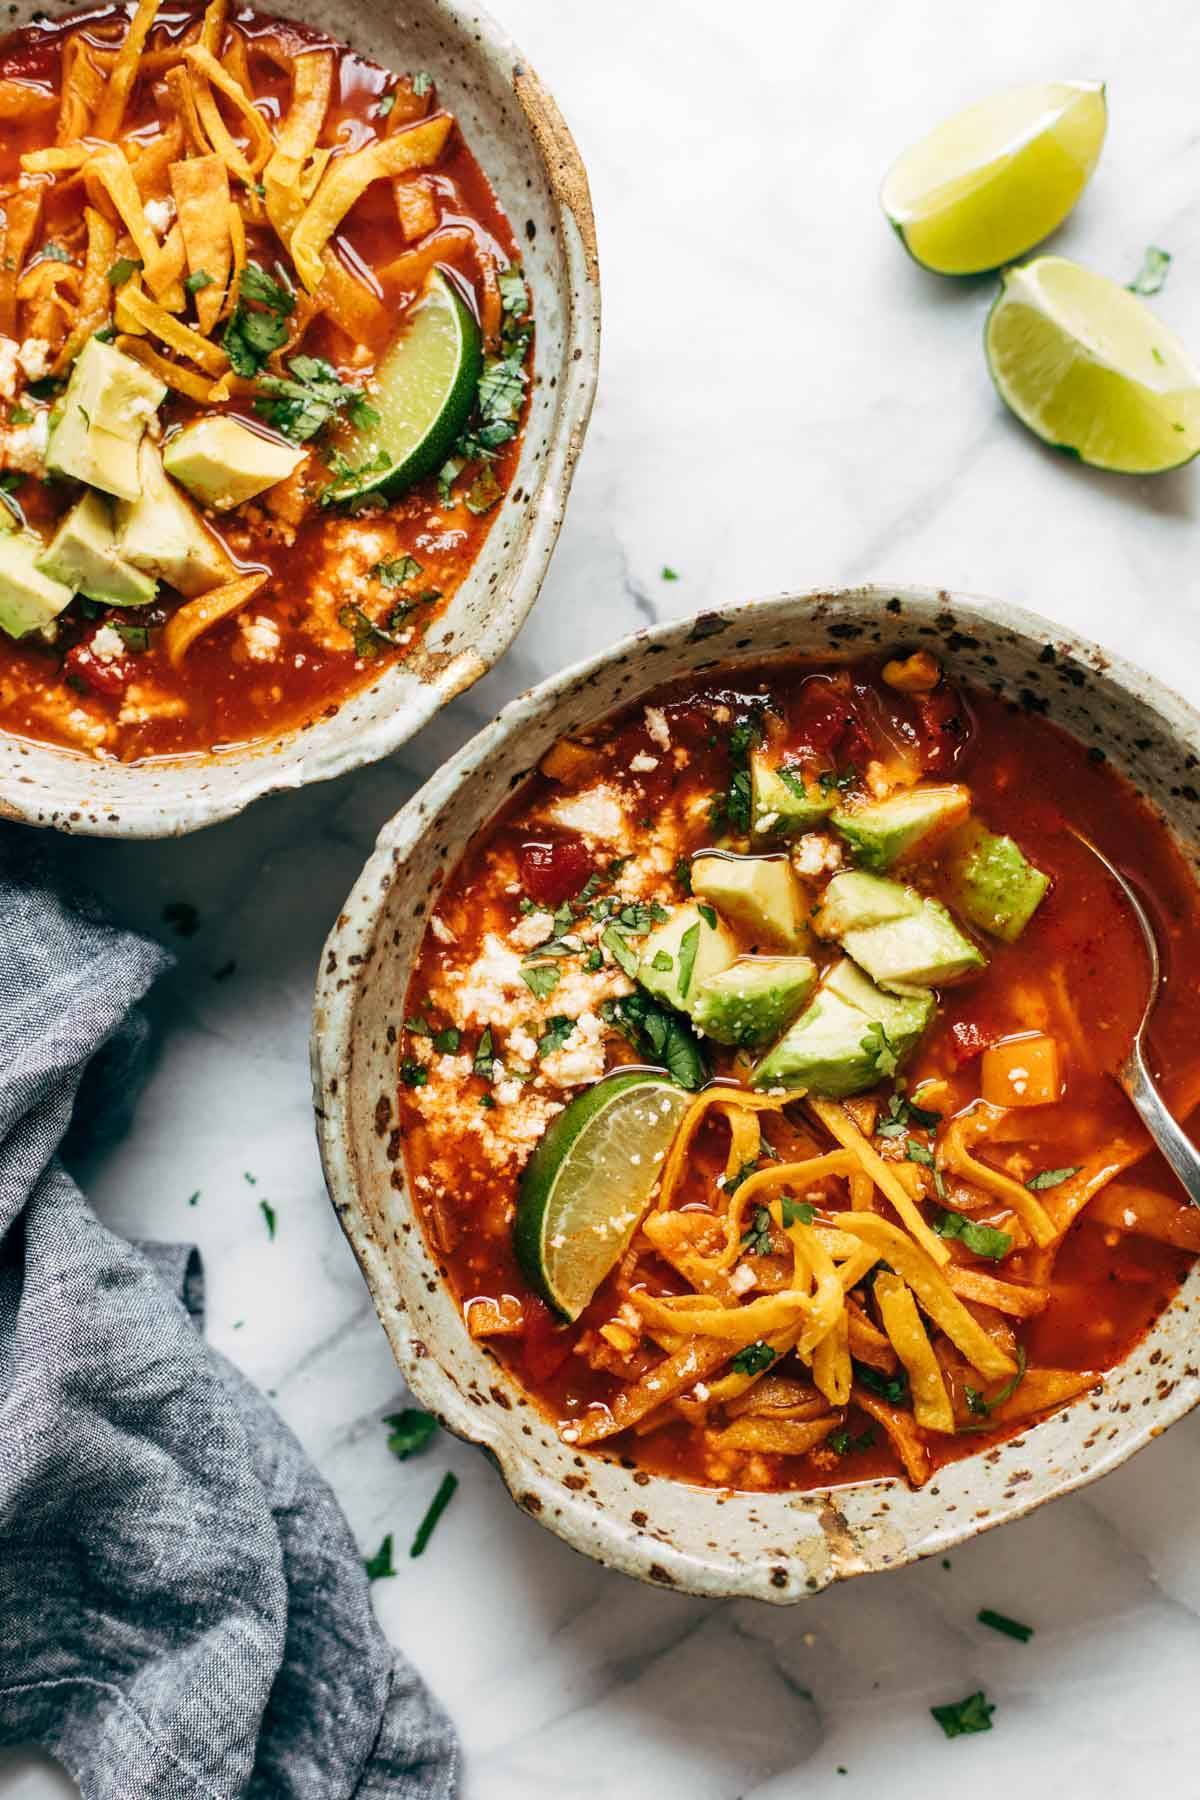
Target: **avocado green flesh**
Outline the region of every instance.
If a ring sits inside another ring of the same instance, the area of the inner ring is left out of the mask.
[[[708,1037],[727,1045],[748,1047],[763,1044],[783,1030],[801,1011],[811,994],[817,979],[816,966],[808,957],[742,957],[730,967],[705,981],[697,993],[692,1015],[696,1024]]]
[[[410,311],[404,334],[380,362],[370,403],[379,417],[374,424],[342,431],[335,442],[340,456],[357,472],[336,479],[325,493],[340,503],[376,491],[391,499],[442,465],[461,433],[474,405],[483,364],[481,331],[473,314],[446,275],[435,269],[422,300]]]
[[[953,840],[948,861],[957,906],[972,924],[1005,942],[1013,942],[1021,935],[1049,889],[1050,878],[1030,863],[1012,837],[995,835],[972,820]]]
[[[41,572],[95,601],[121,606],[144,606],[153,600],[158,586],[155,580],[123,559],[119,551],[109,502],[97,491],[88,491],[65,516],[37,564]]]
[[[127,563],[168,583],[186,597],[193,597],[233,578],[234,565],[217,538],[202,521],[189,500],[166,476],[161,451],[146,438],[139,449],[139,471],[143,491],[136,501],[118,501],[114,510],[118,552]]]
[[[20,638],[53,622],[73,598],[74,588],[45,574],[37,565],[45,547],[35,533],[22,531],[0,534],[0,629],[11,637]]]
[[[786,775],[770,764],[763,751],[756,751],[751,758],[751,820],[753,833],[760,836],[785,838],[805,833],[824,823],[832,809],[834,798],[816,783],[809,783],[798,768],[786,769]]]
[[[691,1014],[704,982],[732,965],[738,952],[736,942],[720,920],[713,927],[694,903],[674,908],[669,919],[655,928],[643,941],[637,972],[637,981],[646,991],[677,1010]]]
[[[885,987],[933,986],[946,983],[987,966],[985,956],[958,928],[944,906],[899,883],[858,871],[837,874],[826,889],[814,924],[821,935],[838,940],[845,951],[878,984]]]
[[[73,478],[120,499],[133,500],[139,495],[138,448],[146,426],[165,396],[167,387],[132,358],[92,337],[77,357],[66,388],[53,414],[46,455],[47,472]]]
[[[709,903],[754,943],[764,943],[780,949],[796,951],[806,948],[808,937],[799,884],[786,856],[739,856],[710,854],[693,858],[691,869],[692,892]]]
[[[864,869],[884,873],[903,857],[917,851],[930,837],[943,834],[966,817],[970,802],[967,790],[960,786],[917,787],[883,800],[869,802],[851,809],[840,808],[831,819]]]
[[[226,415],[198,419],[170,438],[162,450],[165,473],[186,488],[202,504],[218,510],[231,510],[291,476],[304,457],[305,451],[276,441]]]
[[[753,1085],[759,1088],[801,1088],[825,1098],[843,1098],[872,1088],[889,1072],[879,1067],[879,1041],[873,1026],[880,1026],[899,1064],[914,1050],[934,1014],[935,1001],[929,992],[900,996],[884,993],[845,958],[826,974],[810,1006],[789,1028],[753,1072]]]
[[[639,1222],[678,1124],[692,1102],[692,1095],[663,1076],[639,1071],[607,1077],[578,1096],[555,1118],[533,1152],[521,1178],[513,1234],[515,1256],[530,1283],[556,1312],[569,1319],[577,1318],[627,1246]],[[617,1108],[620,1112],[619,1129],[613,1129]]]

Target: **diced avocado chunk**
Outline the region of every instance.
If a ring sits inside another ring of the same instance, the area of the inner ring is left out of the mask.
[[[165,472],[189,490],[202,504],[218,510],[230,510],[292,475],[307,452],[264,436],[230,416],[212,416],[196,420],[169,439],[163,450]]]
[[[115,513],[119,553],[137,568],[160,578],[186,597],[192,597],[234,578],[234,565],[219,540],[206,526],[186,496],[166,477],[161,451],[148,439],[144,439],[139,452],[140,497],[132,502],[118,502]]]
[[[820,936],[837,939],[846,953],[877,982],[887,988],[939,985],[987,966],[981,950],[960,931],[944,906],[902,884],[859,871],[847,871],[835,876],[826,887],[813,923]]]
[[[73,599],[74,588],[45,574],[38,566],[44,547],[37,534],[21,531],[0,535],[0,628],[11,637],[18,638],[49,625]]]
[[[967,818],[970,808],[970,792],[964,785],[931,785],[916,786],[882,800],[870,801],[850,809],[840,808],[833,815],[833,822],[864,867],[875,872],[885,872],[903,858],[928,849]]]
[[[1021,935],[1051,885],[1049,877],[1030,863],[1012,837],[995,835],[975,821],[970,821],[955,836],[948,850],[946,863],[953,885],[953,897],[966,918],[979,928],[1009,943]]]
[[[802,951],[808,947],[809,936],[802,890],[786,856],[737,856],[722,854],[709,854],[694,858],[691,867],[692,893],[714,906],[735,927],[755,942],[791,951]]]
[[[153,578],[124,560],[118,549],[109,500],[90,489],[64,517],[37,564],[41,572],[94,600],[122,606],[135,606],[150,603],[158,586]]]
[[[669,920],[655,928],[644,941],[637,971],[637,981],[648,992],[676,1009],[690,1014],[706,981],[732,964],[737,956],[736,940],[719,919],[711,923],[696,904],[686,904],[672,910]]]
[[[811,830],[823,823],[832,809],[835,795],[822,788],[818,782],[808,781],[799,767],[773,765],[764,751],[756,750],[751,757],[751,828],[755,835],[771,837],[791,837]]]
[[[765,1043],[784,1029],[801,1011],[816,985],[817,968],[809,957],[741,957],[725,971],[708,978],[698,990],[691,1014],[698,1028],[715,1040],[728,1045],[751,1046]]]
[[[919,1041],[932,1019],[936,1002],[928,992],[899,996],[884,993],[844,957],[825,975],[811,1004],[784,1034],[754,1070],[753,1083],[758,1088],[802,1088],[821,1097],[840,1098],[862,1092],[894,1074]]]
[[[93,337],[88,340],[75,362],[67,387],[53,414],[46,455],[47,471],[71,477],[119,498],[134,500],[140,491],[137,450],[147,424],[166,395],[166,386],[130,357]]]

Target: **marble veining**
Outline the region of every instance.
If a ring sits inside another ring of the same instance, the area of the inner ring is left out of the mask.
[[[83,1174],[105,1218],[124,1232],[200,1243],[208,1263],[211,1334],[276,1400],[336,1488],[366,1549],[391,1530],[402,1553],[445,1467],[462,1483],[426,1555],[375,1589],[381,1619],[455,1713],[467,1747],[467,1800],[528,1800],[530,1792],[590,1800],[817,1800],[872,1791],[907,1800],[966,1784],[982,1800],[1020,1789],[1023,1800],[1194,1787],[1200,1624],[1200,1417],[1192,1417],[1103,1483],[935,1562],[839,1587],[794,1610],[702,1602],[636,1586],[579,1558],[511,1506],[484,1460],[448,1441],[404,1465],[389,1456],[380,1417],[404,1397],[358,1273],[324,1198],[309,1114],[305,1034],[317,951],[381,824],[445,758],[521,688],[640,625],[755,593],[854,580],[929,581],[1009,598],[1113,647],[1200,701],[1195,525],[1200,470],[1144,482],[1096,475],[1040,449],[1003,411],[987,379],[979,342],[993,283],[941,283],[909,263],[877,213],[875,188],[893,152],[939,116],[996,85],[1057,75],[1107,78],[1111,134],[1094,181],[1055,247],[1127,280],[1151,241],[1175,256],[1160,312],[1200,353],[1200,153],[1194,85],[1200,17],[1170,0],[966,8],[945,0],[810,9],[781,0],[607,0],[603,7],[502,0],[503,18],[559,100],[587,161],[596,201],[606,316],[600,395],[559,548],[538,607],[502,665],[389,762],[327,787],[271,800],[241,819],[177,844],[71,843],[69,863],[132,922],[170,938],[181,962],[153,999],[159,1057],[132,1136]],[[982,1686],[997,1707],[992,1733],[946,1743],[926,1709]],[[47,1800],[74,1790],[34,1758],[0,1758],[2,1800]],[[1009,1642],[973,1622],[986,1605],[1036,1625],[1030,1645]],[[173,938],[161,909],[184,898],[199,909],[195,935]],[[258,1199],[277,1208],[278,1236],[269,1241]]]

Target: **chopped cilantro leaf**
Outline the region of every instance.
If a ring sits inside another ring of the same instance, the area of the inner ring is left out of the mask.
[[[406,1060],[401,1063],[400,1068],[401,1079],[405,1085],[413,1088],[428,1085],[428,1071],[422,1064],[410,1060]]]
[[[482,516],[493,508],[501,496],[502,491],[499,483],[490,466],[485,465],[473,481],[465,497],[465,504],[469,512],[476,516]]]
[[[685,999],[690,989],[698,948],[700,932],[700,925],[698,921],[685,931],[680,941],[679,949],[678,990],[681,999]]]
[[[807,1202],[798,1202],[786,1195],[781,1202],[781,1220],[785,1228],[797,1223],[805,1225],[811,1224],[815,1216],[815,1207]]]
[[[638,1053],[656,1066],[665,1067],[672,1078],[682,1086],[693,1091],[701,1087],[708,1078],[709,1072],[703,1052],[688,1022],[640,990],[634,993],[602,1002],[601,1016],[622,1032]]]
[[[493,1075],[493,1064],[496,1059],[495,1054],[493,1033],[491,1027],[487,1025],[482,1033],[473,1059],[473,1074],[491,1080]]]
[[[281,434],[295,442],[303,442],[314,436],[341,412],[350,411],[355,424],[371,424],[377,415],[368,407],[361,388],[343,382],[334,367],[324,359],[306,355],[298,355],[288,360],[289,378],[264,373],[259,378],[259,394],[254,403],[255,412]],[[363,408],[374,416],[364,420]]]
[[[668,565],[663,565],[660,574],[660,578],[666,582],[677,582],[680,578],[678,572]]]
[[[854,1436],[845,1428],[833,1433],[825,1440],[829,1448],[840,1456],[858,1453],[866,1450],[873,1446],[875,1439],[874,1429],[868,1426],[861,1434]]]
[[[418,97],[422,97],[429,92],[433,85],[433,77],[428,71],[420,70],[413,74],[411,79],[412,93]]]
[[[406,1409],[384,1417],[383,1422],[389,1429],[387,1449],[400,1460],[405,1460],[423,1449],[437,1430],[437,1422],[433,1415],[425,1411],[416,1409]]]
[[[1034,1634],[1034,1628],[1015,1620],[1004,1614],[985,1607],[976,1614],[978,1622],[996,1631],[1021,1642],[1028,1642]]]
[[[739,1351],[731,1360],[731,1368],[742,1374],[755,1375],[764,1371],[775,1361],[776,1353],[764,1340],[758,1340]]]
[[[545,1028],[537,1043],[538,1057],[545,1057],[561,1049],[574,1031],[574,1021],[567,1016],[556,1015],[545,1021]]]
[[[877,1076],[884,1078],[893,1076],[898,1068],[899,1058],[882,1025],[873,1020],[859,1045],[873,1062]]]
[[[422,566],[412,555],[404,554],[396,558],[375,564],[368,572],[370,577],[389,589],[396,589],[416,579],[422,572]]]
[[[717,912],[710,906],[701,904],[696,908],[704,922],[714,931],[717,927]]]
[[[269,1239],[274,1240],[276,1236],[276,1230],[277,1216],[275,1210],[266,1199],[260,1199],[259,1204],[267,1229]]]
[[[743,1234],[740,1241],[742,1249],[751,1255],[762,1256],[770,1255],[772,1246],[771,1239],[772,1218],[768,1208],[760,1205],[753,1208],[749,1227]],[[729,1192],[729,1183],[725,1185]],[[738,1179],[742,1178],[740,1170]]]
[[[555,961],[523,965],[519,972],[522,980],[537,999],[546,999],[558,984],[561,976],[561,966]]]
[[[295,308],[295,296],[289,289],[273,279],[258,263],[251,261],[242,269],[236,305],[223,334],[222,344],[236,373],[248,379],[257,376],[269,355],[284,345],[288,335],[287,319]]]
[[[665,951],[661,950],[656,952],[651,962],[652,969],[664,973],[669,973],[674,967],[674,959]]]
[[[378,1550],[370,1558],[364,1558],[364,1567],[368,1581],[392,1577],[397,1573],[393,1561],[393,1534],[389,1533],[384,1538]]]
[[[1011,1235],[994,1227],[976,1222],[957,1212],[945,1211],[933,1223],[934,1231],[943,1238],[958,1239],[971,1254],[993,1260],[1000,1260],[1012,1250],[1013,1242]],[[910,1142],[909,1153],[918,1147]]]
[[[433,1035],[433,1048],[437,1053],[451,1056],[457,1053],[461,1042],[461,1033],[456,1027],[447,1027]]]
[[[889,1404],[896,1406],[904,1405],[909,1399],[909,1385],[906,1373],[901,1369],[890,1377],[866,1364],[856,1361],[853,1365],[855,1378],[864,1388],[883,1399]]]
[[[1027,1188],[1036,1192],[1055,1188],[1073,1177],[1080,1172],[1081,1165],[1043,1171],[1030,1178],[1026,1184]]]
[[[199,269],[186,276],[183,284],[187,292],[193,295],[214,284],[215,277],[205,269]]]
[[[114,287],[122,285],[130,280],[132,276],[142,269],[144,265],[142,260],[128,257],[119,257],[110,267],[107,272],[107,282]]]
[[[683,894],[688,895],[692,894],[691,862],[689,858],[680,856],[676,861],[673,872],[676,883]]]
[[[1139,271],[1128,285],[1128,290],[1142,297],[1152,296],[1160,292],[1165,284],[1172,260],[1171,254],[1152,244],[1146,248]]]
[[[637,978],[639,963],[639,955],[631,945],[627,933],[616,924],[610,924],[601,935],[600,943],[607,949],[623,972],[632,980]]]
[[[987,1701],[982,1691],[976,1691],[960,1701],[930,1708],[932,1714],[947,1738],[991,1730],[995,1706]]]

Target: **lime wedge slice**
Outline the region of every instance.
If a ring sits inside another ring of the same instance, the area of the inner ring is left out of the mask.
[[[435,268],[419,301],[409,310],[405,331],[380,361],[370,402],[377,416],[371,424],[342,431],[335,442],[343,470],[323,492],[326,503],[349,501],[375,491],[390,499],[442,464],[463,428],[473,406],[482,365],[481,332],[472,312],[446,274]]]
[[[1099,158],[1106,134],[1107,108],[1102,84],[1055,81],[1005,91],[954,116],[900,156],[887,175],[880,194],[884,211],[914,259],[931,271],[964,276],[995,269],[1027,252],[1061,224],[1078,200]]]
[[[574,1099],[551,1124],[526,1167],[520,1187],[514,1231],[514,1248],[525,1274],[553,1308],[569,1320],[577,1319],[630,1241],[661,1172],[671,1141],[694,1096],[663,1076],[642,1071],[608,1077]]]
[[[1045,257],[1008,272],[985,326],[985,352],[991,374],[1005,403],[1042,441],[1070,452],[1091,466],[1125,473],[1152,474],[1180,466],[1200,451],[1200,371],[1177,336],[1165,327],[1144,302],[1109,279],[1060,257]]]

